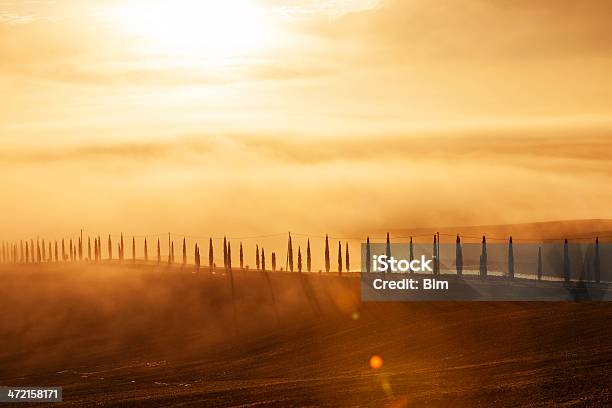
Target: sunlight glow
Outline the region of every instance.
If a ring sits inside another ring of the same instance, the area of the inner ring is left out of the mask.
[[[250,0],[176,0],[171,2],[160,0],[130,0],[116,7],[113,13],[116,19],[128,35],[136,38],[141,51],[178,58],[217,60],[223,60],[229,58],[250,56],[256,52],[269,46],[273,38],[271,26],[263,10],[258,9]]]

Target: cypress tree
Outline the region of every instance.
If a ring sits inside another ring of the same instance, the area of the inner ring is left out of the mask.
[[[59,254],[58,243],[56,239],[55,241],[54,252],[55,258],[55,262],[58,262],[59,260]]]
[[[508,254],[508,275],[510,279],[514,279],[514,264],[513,243],[512,238],[510,235],[509,239]]]
[[[62,240],[62,244],[61,249],[62,261],[65,262],[67,258],[65,251],[65,241],[63,237]]]
[[[345,249],[346,249],[345,253],[346,271],[347,272],[351,271],[350,270],[349,250],[348,242],[346,242],[346,244]]]
[[[199,250],[197,243],[193,246],[195,246],[194,253],[194,260],[196,272],[200,267]]]
[[[600,283],[601,279],[601,268],[600,253],[599,240],[597,236],[595,243],[594,267],[594,269],[595,279],[596,283]]]
[[[223,242],[223,254],[224,258],[223,263],[224,269],[227,270],[227,243],[226,238],[224,235]]]
[[[52,250],[51,241],[48,241],[48,257],[47,262],[51,262],[52,260]]]
[[[108,240],[108,257],[109,261],[112,260],[112,242],[110,234],[109,233]]]
[[[263,247],[261,250],[261,263],[262,269],[265,273],[266,270],[265,255],[265,253]]]
[[[82,239],[83,238],[79,237],[78,246],[78,250],[79,260],[82,261],[83,255],[83,246]]]
[[[330,269],[330,258],[329,247],[328,236],[326,233],[325,244],[325,268],[327,273],[329,273]]]
[[[486,242],[486,238],[483,234],[482,241],[482,246],[480,258],[480,277],[482,278],[486,278],[487,276],[487,257],[488,259],[487,252]]]
[[[434,265],[433,272],[436,276],[438,273],[438,253],[437,238],[435,234],[434,233],[433,242],[433,263]]]
[[[301,249],[298,245],[297,265],[298,267],[298,272],[301,273],[302,273],[302,260]]]
[[[389,232],[387,232],[386,237],[386,252],[387,260],[389,260],[391,256],[391,248]]]
[[[463,272],[463,259],[462,248],[460,238],[460,237],[457,233],[456,242],[456,268],[457,274],[458,276],[462,276]]]
[[[46,262],[46,247],[45,242],[46,241],[42,240],[42,258],[41,256],[42,262]]]
[[[147,239],[145,236],[144,243],[144,259],[145,263],[148,262],[148,246]]]
[[[293,272],[293,258],[292,239],[290,234],[289,232],[288,243],[288,264],[290,272]]]
[[[366,272],[369,273],[371,272],[371,252],[370,241],[369,237],[367,237],[366,244],[366,257],[365,262],[366,268]]]
[[[37,250],[36,255],[37,263],[40,263],[41,261],[41,252],[40,243],[37,239]]]
[[[182,263],[184,267],[187,263],[187,257],[186,240],[184,236],[183,241],[183,245],[182,250],[183,248],[182,255],[183,256]]]
[[[231,255],[231,244],[228,240],[227,247],[227,269],[230,273],[232,272]]]
[[[214,263],[214,259],[213,242],[211,237],[209,240],[209,269],[211,273],[213,271]]]
[[[170,254],[170,263],[173,264],[174,264],[175,257],[174,248],[174,243],[175,242],[171,241]]]
[[[123,251],[121,245],[119,241],[117,244],[118,253],[120,254],[119,260],[120,264],[122,261],[122,257],[121,255]]]
[[[90,261],[91,261],[91,243],[89,235],[88,238],[88,253],[87,260]]]
[[[240,269],[243,270],[244,270],[244,258],[242,242],[240,242],[239,254],[240,260]]]
[[[260,266],[260,261],[259,248],[257,244],[256,247],[256,268],[259,272]]]
[[[308,238],[307,245],[307,252],[306,257],[307,267],[307,271],[310,272],[312,271],[311,256],[311,252],[309,239]]]
[[[540,280],[542,279],[543,273],[542,260],[542,256],[541,247],[539,247],[538,250],[537,270],[537,279]]]
[[[23,242],[24,241],[20,240],[20,262],[23,263],[24,261],[24,249]]]
[[[158,237],[157,244],[157,263],[160,264],[161,262],[161,252],[160,241]]]
[[[121,232],[120,237],[119,254],[119,258],[120,262],[123,262],[124,260],[124,242],[123,235]]]
[[[274,273],[276,270],[276,256],[275,252],[272,252],[271,256],[272,270]]]
[[[26,256],[25,254],[26,263],[29,263],[29,244],[26,240],[26,245],[25,250]]]
[[[413,239],[411,235],[410,239],[409,250],[409,260],[411,263],[414,259],[414,254]],[[409,265],[409,271],[411,274],[414,273],[414,272]]]
[[[132,244],[132,261],[135,262],[136,260],[136,249],[135,238],[133,235]]]
[[[342,246],[340,241],[339,240],[338,247],[338,273],[341,274],[342,274],[343,265],[342,264]]]

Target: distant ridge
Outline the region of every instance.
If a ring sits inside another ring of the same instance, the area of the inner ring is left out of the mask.
[[[561,240],[565,238],[582,242],[599,237],[601,242],[612,242],[612,219],[584,219],[582,220],[565,220],[525,223],[511,224],[463,226],[436,227],[426,227],[410,229],[393,229],[389,231],[392,236],[399,237],[405,237],[414,236],[416,241],[428,241],[427,236],[440,232],[442,241],[452,241],[457,233],[461,235],[463,240],[467,242],[480,239],[484,235],[491,240],[506,239],[512,235],[514,240],[533,241],[552,241]]]

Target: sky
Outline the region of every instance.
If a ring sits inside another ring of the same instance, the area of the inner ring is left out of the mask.
[[[0,215],[3,239],[37,236],[63,237],[82,229],[95,232],[131,231],[141,235],[171,230],[193,236],[243,236],[291,231],[318,234],[364,234],[369,231],[443,225],[480,225],[568,219],[612,218],[611,162],[612,94],[612,28],[608,20],[612,7],[609,1],[527,1],[481,0],[441,1],[311,0],[211,1],[177,0],[22,1],[0,0],[0,170],[4,176]]]

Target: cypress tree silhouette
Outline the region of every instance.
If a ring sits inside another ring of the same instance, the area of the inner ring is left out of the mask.
[[[342,248],[341,241],[339,241],[338,246],[338,273],[341,274],[342,274]]]
[[[410,264],[414,259],[414,254],[413,239],[411,235],[410,239],[409,248],[409,258]],[[413,274],[414,272],[409,265],[409,273]]]
[[[276,270],[276,255],[273,251],[271,254],[272,271],[275,272]]]
[[[132,244],[132,261],[135,262],[136,260],[136,249],[135,238],[133,235]]]
[[[594,267],[595,281],[596,283],[600,283],[601,279],[601,268],[600,255],[599,240],[597,236],[595,243]]]
[[[570,281],[570,266],[569,253],[568,240],[566,239],[564,240],[563,255],[563,275],[565,283]]]
[[[148,262],[148,246],[147,239],[145,236],[144,243],[144,261],[147,262]]]
[[[198,244],[196,242],[195,247],[195,252],[194,256],[195,262],[196,271],[199,271],[201,263],[200,257],[200,253]]]
[[[434,263],[433,273],[434,275],[438,275],[438,250],[437,241],[437,237],[434,233],[433,240],[433,265]]]
[[[349,272],[350,270],[349,250],[348,242],[346,242],[345,245],[345,256],[346,268],[346,272]]]
[[[458,276],[462,276],[463,274],[463,259],[462,248],[459,234],[457,234],[456,241],[456,271]]]
[[[71,262],[75,261],[74,260],[73,250],[74,250],[73,246],[72,237],[69,241],[70,259]]]
[[[157,263],[160,264],[161,262],[161,253],[160,240],[158,237],[157,242]]]
[[[307,252],[306,256],[307,266],[307,271],[310,272],[312,271],[311,256],[311,252],[309,239],[308,238],[307,245]]]
[[[124,243],[123,234],[121,233],[120,237],[119,254],[120,262],[123,262],[124,260]]]
[[[484,235],[483,234],[482,241],[482,246],[480,260],[480,275],[478,275],[482,278],[486,278],[487,276],[487,256],[486,239]]]
[[[42,262],[46,262],[46,249],[45,242],[46,241],[42,240],[42,256],[41,258]]]
[[[91,243],[89,235],[88,237],[88,253],[87,260],[90,261],[91,261],[91,253],[92,255],[91,248]]]
[[[244,260],[243,247],[242,242],[240,242],[239,251],[240,269],[243,270],[244,270]]]
[[[260,261],[259,248],[257,244],[256,247],[256,268],[259,272],[260,268]]]
[[[122,250],[121,245],[118,241],[117,245],[117,249],[119,254],[122,254],[123,251]],[[122,262],[121,259],[123,257],[120,257],[119,260],[120,264]]]
[[[366,253],[365,260],[366,272],[369,273],[371,272],[371,253],[370,240],[368,235],[366,242]]]
[[[386,237],[386,251],[387,261],[391,256],[391,248],[389,232],[387,232]]]
[[[187,263],[187,257],[186,240],[184,236],[183,240],[182,255],[182,263],[184,267]]]
[[[299,246],[298,247],[298,253],[297,260],[298,272],[301,273],[302,273],[302,259],[301,250]]]
[[[231,244],[228,240],[227,247],[227,269],[230,273],[232,272],[231,253]]]
[[[325,244],[325,268],[327,273],[329,273],[330,269],[330,256],[329,247],[328,236],[326,233]]]
[[[293,258],[292,239],[290,234],[289,232],[288,243],[288,264],[290,272],[293,272]]]
[[[514,262],[513,245],[512,236],[509,237],[508,256],[508,275],[510,279],[514,279]]]
[[[214,267],[214,258],[213,245],[212,238],[210,238],[209,243],[209,271],[212,272]]]
[[[25,249],[26,253],[25,260],[26,258],[26,263],[29,263],[29,244],[26,240],[26,245]]]
[[[174,243],[175,242],[171,241],[170,254],[170,263],[171,265],[174,264],[175,257],[174,248]]]
[[[55,262],[58,262],[59,260],[59,256],[58,243],[56,239],[55,244],[55,249],[54,247],[55,251],[54,250],[55,257]]]
[[[51,262],[52,260],[52,250],[51,241],[49,241],[48,244],[48,262]]]
[[[224,270],[227,270],[227,243],[226,238],[224,235],[223,242],[223,255],[224,257],[223,262]]]
[[[41,261],[41,254],[40,243],[37,239],[37,251],[36,253],[37,263],[40,263]]]
[[[83,259],[83,249],[82,236],[80,236],[78,242],[78,251],[79,261],[82,261]],[[82,235],[82,230],[81,233]]]
[[[65,251],[65,242],[64,238],[62,238],[61,247],[61,249],[62,261],[65,262],[67,258]]]
[[[94,237],[94,262],[98,263],[98,243],[97,238]]]
[[[110,234],[109,233],[108,240],[108,259],[109,261],[112,260],[112,242]]]
[[[20,262],[23,263],[24,261],[24,249],[23,242],[24,241],[20,240]]]
[[[261,263],[262,269],[265,273],[266,270],[265,255],[265,253],[264,248],[262,248],[261,251]]]
[[[540,280],[542,279],[543,273],[542,260],[542,256],[541,247],[538,247],[538,251],[537,268],[537,279]]]

